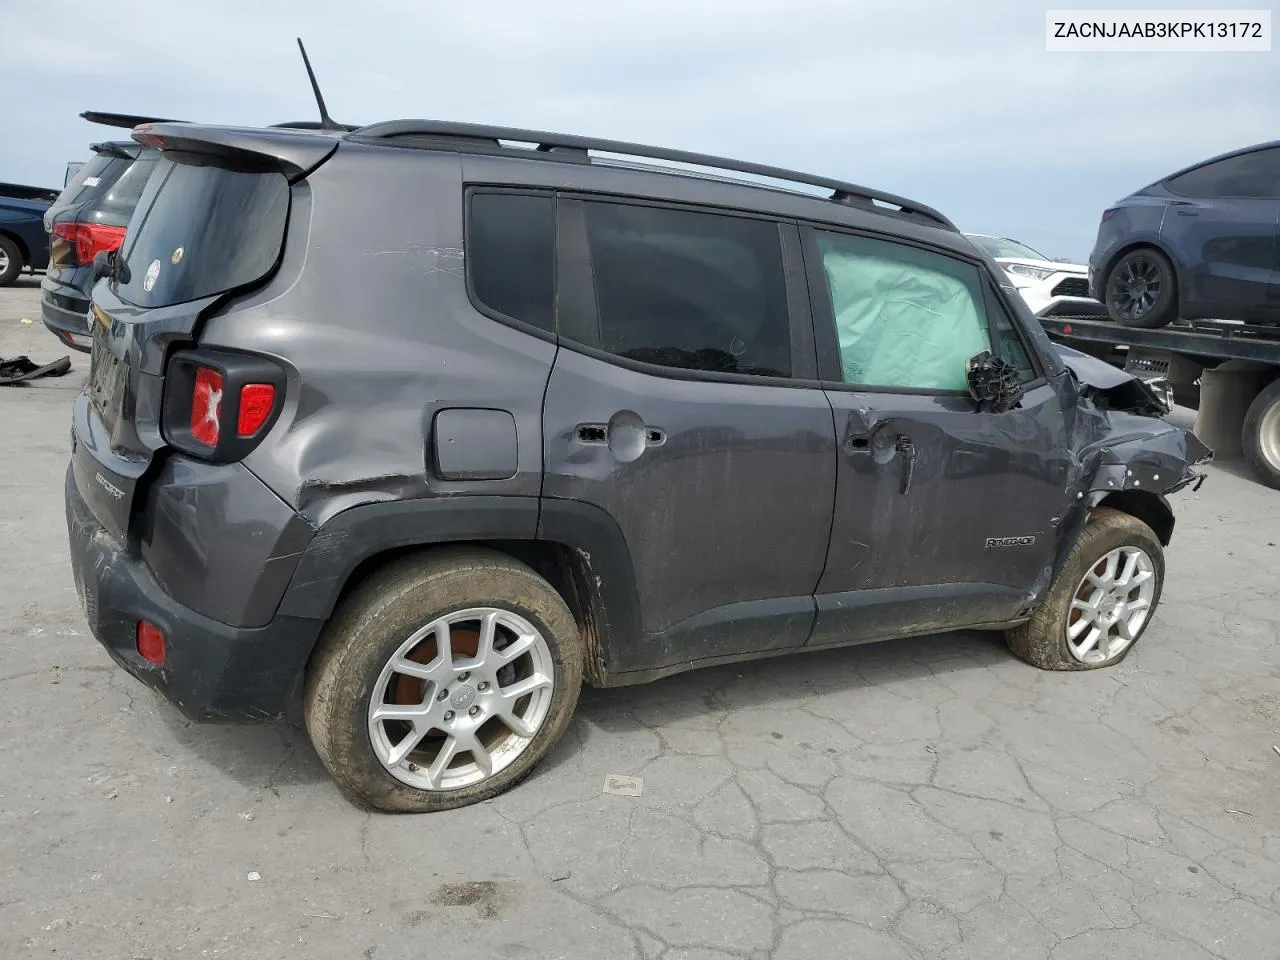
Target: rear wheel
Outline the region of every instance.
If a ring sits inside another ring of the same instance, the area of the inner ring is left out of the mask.
[[[1177,314],[1176,280],[1172,265],[1163,254],[1152,248],[1142,248],[1128,252],[1113,266],[1106,279],[1103,294],[1108,313],[1115,322],[1129,327],[1154,328],[1165,326],[1174,320]]]
[[[19,275],[24,265],[24,260],[20,248],[9,236],[0,235],[0,286],[10,285]]]
[[[1243,422],[1241,438],[1244,454],[1261,481],[1274,488],[1280,488],[1280,380],[1276,380],[1262,390],[1249,406]]]
[[[425,812],[451,809],[494,797],[525,778],[565,731],[574,710],[581,686],[582,657],[578,626],[560,595],[530,568],[498,553],[468,549],[396,561],[357,588],[331,620],[309,668],[304,701],[307,728],[320,758],[337,782],[366,805],[390,812]]]
[[[1045,598],[1030,620],[1006,634],[1009,647],[1018,658],[1046,670],[1085,670],[1114,665],[1124,659],[1146,629],[1160,599],[1165,569],[1162,544],[1150,527],[1134,516],[1108,508],[1095,509]]]

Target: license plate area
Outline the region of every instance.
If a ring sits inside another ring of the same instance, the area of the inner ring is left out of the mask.
[[[110,345],[110,326],[91,312],[92,340],[90,370],[87,389],[90,402],[99,416],[109,428],[114,418],[110,413],[117,402],[123,378],[127,375],[127,364],[115,354]]]

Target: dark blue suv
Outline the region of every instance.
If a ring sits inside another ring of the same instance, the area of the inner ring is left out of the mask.
[[[1090,257],[1090,293],[1105,304],[1112,319],[1127,326],[1148,328],[1161,327],[1180,317],[1186,319],[1222,318],[1280,325],[1280,140],[1228,152],[1185,168],[1131,194],[1103,212],[1095,247]]]

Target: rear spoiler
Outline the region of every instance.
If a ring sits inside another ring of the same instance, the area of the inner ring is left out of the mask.
[[[84,111],[78,116],[93,123],[120,128],[131,129],[145,123],[166,123],[185,122],[166,118],[98,111]]]
[[[56,189],[6,183],[0,183],[0,195],[16,199],[53,203],[57,200],[61,191]]]
[[[133,130],[133,140],[160,150],[264,161],[275,164],[292,182],[300,179],[316,168],[337,149],[338,139],[334,132],[307,132],[281,127],[227,127],[178,122],[146,123]]]

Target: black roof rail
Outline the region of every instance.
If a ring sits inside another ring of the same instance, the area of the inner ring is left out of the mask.
[[[945,216],[933,208],[890,193],[842,181],[763,164],[679,150],[619,141],[525,129],[446,121],[416,120],[397,120],[381,122],[358,128],[349,134],[350,139],[369,140],[388,140],[417,138],[446,140],[455,138],[476,142],[507,141],[536,144],[538,152],[576,155],[586,158],[587,151],[591,151],[652,159],[730,171],[832,190],[832,201],[875,209],[882,204],[897,208],[902,213],[924,218],[958,233],[958,228]]]

